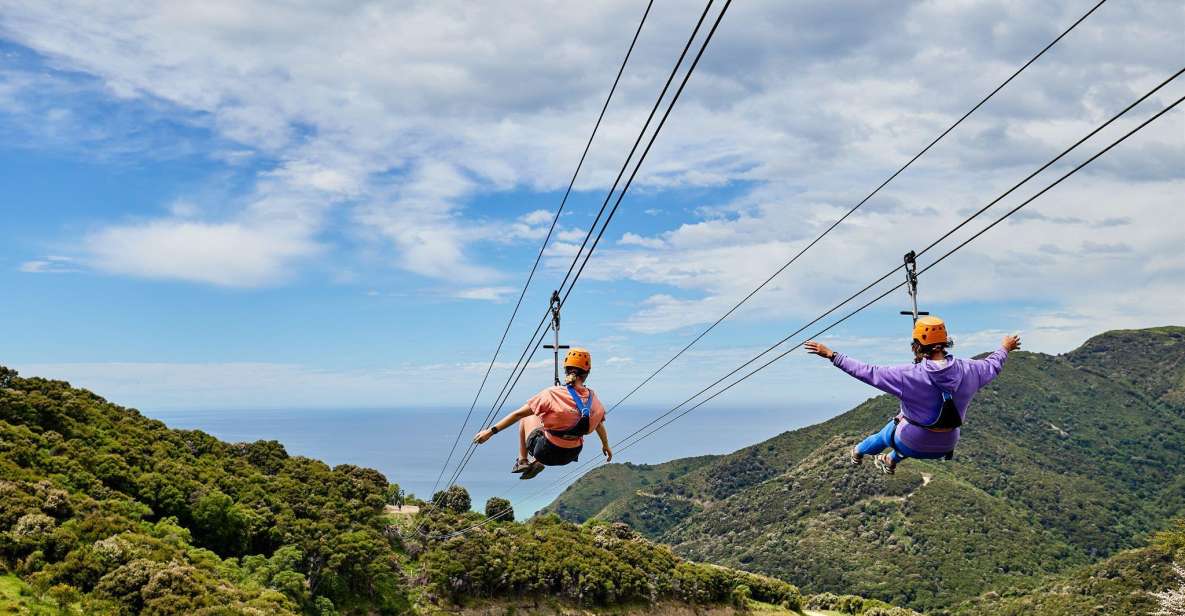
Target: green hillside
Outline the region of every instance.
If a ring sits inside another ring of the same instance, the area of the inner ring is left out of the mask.
[[[1014,352],[1002,376],[982,392],[972,406],[958,455],[952,463],[909,461],[890,479],[845,464],[846,450],[896,411],[895,399],[878,396],[829,421],[791,432],[697,466],[685,474],[638,489],[612,466],[592,471],[548,508],[571,517],[568,501],[588,502],[591,491],[614,497],[594,517],[626,522],[686,556],[778,576],[814,590],[857,593],[936,612],[994,589],[1034,587],[1047,574],[1090,563],[1146,542],[1149,535],[1185,511],[1185,440],[1165,436],[1185,434],[1185,328],[1170,327],[1100,334],[1064,357]]]
[[[1022,592],[1011,591],[989,592],[958,607],[956,611],[960,616],[1077,616],[1083,614],[1151,614],[1158,608],[1150,592],[1179,587],[1182,581],[1171,574],[1171,564],[1185,562],[1185,518],[1172,529],[1159,534],[1149,546],[1121,552],[1105,560],[1050,578],[1034,589]]]
[[[450,491],[445,507],[408,515],[388,512],[386,505],[399,488],[376,471],[347,465],[331,468],[319,461],[288,455],[277,441],[229,445],[199,431],[176,430],[60,381],[21,377],[0,367],[0,614],[213,615],[519,613],[696,613],[703,605],[722,615],[751,608],[770,614],[787,614],[802,604],[797,587],[773,578],[687,560],[640,537],[626,526],[595,522],[579,526],[549,515],[524,523],[495,521],[445,541],[439,535],[484,522],[460,487]]]

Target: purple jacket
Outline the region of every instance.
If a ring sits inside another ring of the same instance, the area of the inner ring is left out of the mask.
[[[912,424],[929,424],[936,420],[942,404],[942,390],[949,392],[952,396],[961,418],[965,418],[966,411],[974,395],[999,374],[1008,355],[1006,349],[1000,348],[984,359],[970,360],[948,356],[944,365],[928,359],[916,364],[897,366],[872,366],[836,352],[832,360],[833,364],[854,377],[901,400],[899,417],[904,417],[907,421],[901,421],[895,434],[897,440],[907,447],[918,452],[935,453],[953,451],[959,439],[959,428],[946,432],[934,432]]]

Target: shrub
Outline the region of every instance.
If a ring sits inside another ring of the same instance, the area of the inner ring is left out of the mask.
[[[746,585],[742,584],[733,588],[730,599],[732,604],[736,607],[743,609],[747,608],[752,594],[750,588]]]
[[[496,518],[503,521],[513,521],[515,517],[514,511],[511,502],[506,499],[498,497],[492,497],[486,501],[485,510],[485,515],[490,518]]]
[[[468,512],[471,508],[471,499],[469,494],[466,489],[461,486],[454,485],[443,491],[436,492],[433,496],[433,502],[436,507],[452,511],[456,513],[463,513]]]

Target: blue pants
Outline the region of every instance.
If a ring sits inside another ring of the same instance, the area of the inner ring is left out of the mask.
[[[897,425],[896,421],[890,420],[886,426],[878,432],[868,437],[857,446],[857,452],[863,455],[875,455],[881,453],[884,449],[889,448],[892,437]],[[917,452],[908,448],[899,441],[896,441],[896,450],[889,453],[894,464],[905,458],[928,459],[945,459],[946,453],[935,453]]]

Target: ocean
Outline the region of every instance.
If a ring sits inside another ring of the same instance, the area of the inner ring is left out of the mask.
[[[416,497],[428,499],[463,420],[463,409],[410,409],[388,409],[144,411],[146,415],[159,419],[173,428],[198,429],[229,442],[279,440],[290,454],[321,459],[330,465],[349,464],[375,468]],[[728,453],[792,429],[815,423],[850,408],[846,405],[800,406],[780,409],[718,408],[707,405],[670,425],[613,459],[617,462],[656,463],[687,456]],[[554,485],[568,470],[561,467],[550,468],[528,482],[509,472],[517,455],[517,431],[513,429],[498,434],[479,448],[457,482],[469,489],[475,508],[480,510],[488,497],[501,496],[512,500],[518,518],[528,517],[551,501],[578,476]],[[612,444],[666,409],[624,407],[607,417],[606,425]],[[592,458],[603,459],[596,435],[587,438],[580,464]],[[481,417],[474,417],[458,445],[453,464],[462,455]],[[448,473],[440,483],[448,482]]]

